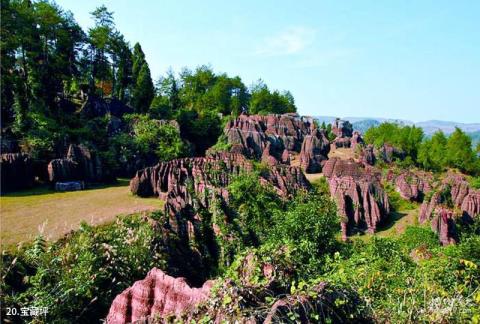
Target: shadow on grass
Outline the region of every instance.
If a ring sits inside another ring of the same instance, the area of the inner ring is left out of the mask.
[[[65,192],[54,191],[50,185],[46,184],[39,184],[30,189],[2,194],[1,193],[1,197],[23,197],[40,195],[55,194],[60,194]],[[86,188],[81,192],[92,190],[109,188],[116,187],[121,187],[128,186],[130,180],[125,178],[119,178],[114,182],[106,184],[88,184]]]
[[[387,219],[384,223],[379,225],[377,229],[378,232],[383,231],[385,231],[391,229],[396,223],[398,221],[404,217],[408,215],[406,214],[408,213],[392,211],[394,212],[390,212]]]

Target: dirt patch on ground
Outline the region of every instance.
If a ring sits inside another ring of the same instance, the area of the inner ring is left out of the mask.
[[[73,192],[55,192],[45,187],[38,188],[31,190],[8,194],[0,197],[1,225],[1,244],[3,248],[18,243],[31,240],[41,232],[48,240],[55,240],[72,230],[77,229],[82,221],[95,225],[106,223],[113,220],[117,215],[145,211],[161,209],[164,204],[161,200],[154,198],[140,198],[132,195],[129,190],[128,181],[120,181],[117,185]]]
[[[355,153],[353,149],[349,148],[335,148],[334,144],[330,146],[331,149],[328,155],[329,160],[330,159],[335,157],[338,158],[346,160],[355,158]]]

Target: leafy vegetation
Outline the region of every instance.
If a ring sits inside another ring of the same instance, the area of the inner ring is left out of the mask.
[[[146,57],[139,42],[132,47],[115,25],[113,14],[103,5],[91,12],[93,26],[86,31],[82,30],[70,12],[65,11],[53,2],[44,1],[2,0],[1,34],[2,38],[2,116],[1,120],[2,136],[19,143],[22,151],[29,153],[36,159],[46,161],[57,157],[67,143],[88,143],[107,159],[107,165],[113,169],[122,169],[127,157],[131,165],[140,154],[142,159],[151,161],[138,163],[142,165],[155,163],[153,157],[162,160],[190,154],[203,155],[207,149],[216,143],[222,129],[222,119],[248,111],[255,113],[269,113],[296,112],[293,96],[288,92],[271,91],[261,80],[248,89],[238,76],[232,77],[225,74],[216,74],[211,67],[201,66],[192,71],[185,68],[177,75],[171,70],[154,84]],[[131,106],[138,122],[133,130],[137,138],[130,144],[126,138],[131,130],[127,127],[115,129],[117,137],[113,137],[109,129],[114,125],[122,125],[122,121],[128,123],[130,119],[118,121],[108,114],[102,116],[79,113],[87,96],[102,104],[104,99]],[[176,119],[180,127],[180,135],[184,145],[173,130],[163,127],[162,131],[152,126],[160,119]],[[151,137],[165,131],[166,141],[157,145],[145,145],[145,136]],[[140,125],[151,125],[142,130],[142,137],[136,133]]]
[[[400,163],[404,166],[411,164],[415,164],[423,169],[437,172],[442,171],[448,168],[455,168],[468,174],[477,175],[480,173],[480,159],[473,148],[471,138],[458,127],[448,138],[442,131],[438,131],[430,138],[424,138],[422,129],[414,126],[403,126],[393,123],[383,123],[378,126],[375,126],[368,129],[364,137],[366,142],[374,145],[378,148],[385,144],[389,144],[401,150],[409,161]]]
[[[101,315],[106,313],[113,298],[134,281],[142,278],[154,266],[165,267],[166,258],[159,240],[159,234],[151,225],[147,217],[137,214],[116,219],[113,224],[95,227],[83,223],[78,231],[51,245],[47,245],[42,237],[38,237],[31,246],[18,252],[15,256],[3,254],[3,263],[10,265],[2,269],[2,304],[20,307],[28,306],[48,307],[48,320],[44,322],[96,322]]]

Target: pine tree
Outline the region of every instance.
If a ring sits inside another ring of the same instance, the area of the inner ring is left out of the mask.
[[[138,42],[134,45],[132,57],[133,62],[132,71],[132,81],[134,85],[136,84],[137,80],[138,77],[142,67],[146,62],[145,55],[142,49],[140,44]]]
[[[151,80],[150,70],[146,61],[142,66],[137,78],[135,86],[133,93],[133,100],[132,104],[136,112],[141,113],[147,113],[151,103],[154,97],[154,87],[152,79]]]

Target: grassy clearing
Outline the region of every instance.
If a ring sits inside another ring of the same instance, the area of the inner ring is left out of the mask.
[[[103,224],[113,220],[117,215],[159,209],[163,207],[163,202],[155,198],[141,198],[134,196],[130,193],[127,180],[120,180],[116,185],[99,187],[86,190],[73,192],[55,192],[46,187],[40,187],[30,190],[7,194],[0,197],[1,223],[1,244],[3,248],[22,242],[29,241],[40,233],[50,240],[55,240],[72,230],[77,229],[82,221],[94,225]]]

